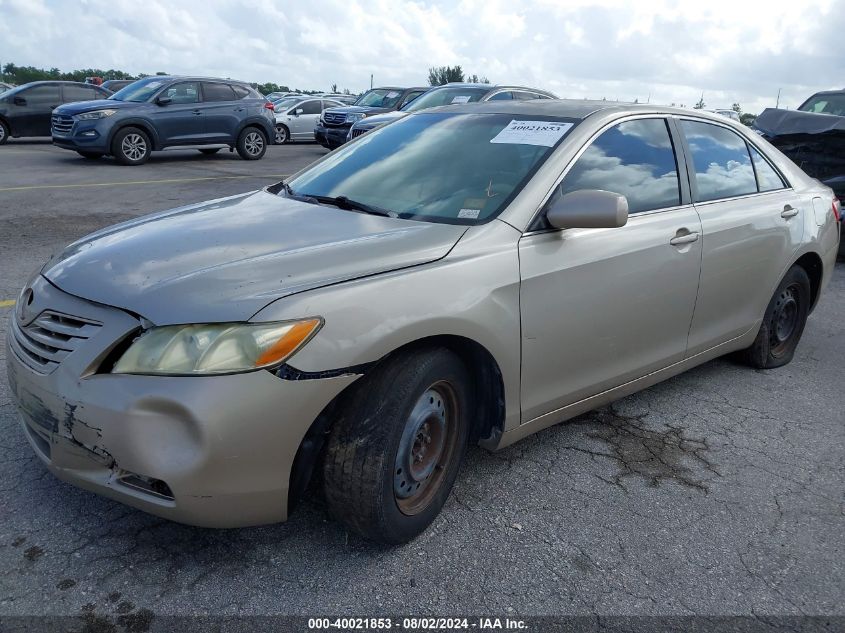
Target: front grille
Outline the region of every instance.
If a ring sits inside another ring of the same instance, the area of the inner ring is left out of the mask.
[[[65,136],[70,134],[74,121],[71,116],[65,115],[53,114],[51,118],[52,132],[55,135],[60,135]]]
[[[336,113],[325,111],[323,116],[324,122],[328,125],[334,126],[338,126],[344,124],[346,120],[346,113]]]
[[[21,327],[16,318],[12,318],[12,331],[11,346],[16,355],[26,364],[38,373],[49,374],[60,364],[65,357],[73,351],[85,340],[93,336],[100,327],[100,323],[51,311],[45,311],[29,325]]]
[[[363,129],[357,129],[353,128],[351,132],[351,138],[356,138],[362,135],[368,131],[369,130]]]

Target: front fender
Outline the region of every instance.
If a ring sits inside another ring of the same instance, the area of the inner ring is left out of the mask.
[[[129,126],[137,126],[141,127],[150,134],[154,150],[161,150],[161,140],[154,124],[148,119],[138,116],[132,116],[115,121],[108,133],[108,141],[107,146],[111,147],[112,140],[119,130]]]
[[[288,362],[291,366],[303,372],[323,372],[375,362],[400,347],[426,338],[447,335],[469,339],[483,346],[492,356],[501,370],[506,402],[505,430],[518,425],[520,420],[519,392],[520,342],[518,232],[502,222],[494,222],[470,229],[446,257],[438,261],[312,290],[277,300],[255,315],[253,321],[281,320],[318,315],[326,319],[323,329]]]

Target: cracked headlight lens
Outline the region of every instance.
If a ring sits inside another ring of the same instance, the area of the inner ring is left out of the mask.
[[[295,353],[313,337],[323,324],[321,317],[295,321],[253,324],[243,323],[182,325],[151,328],[135,340],[115,364],[112,373],[158,375],[204,375],[246,372],[281,364]]]
[[[104,118],[112,115],[118,110],[114,109],[103,109],[105,110],[100,110],[88,112],[77,115],[78,120],[94,120]]]

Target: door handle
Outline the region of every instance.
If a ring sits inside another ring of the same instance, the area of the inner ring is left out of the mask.
[[[699,232],[691,232],[681,235],[677,235],[669,241],[671,245],[676,246],[696,242],[699,238]]]
[[[800,210],[793,207],[789,204],[787,204],[781,213],[781,217],[787,219],[798,215]]]
[[[199,115],[202,114],[202,110],[196,109],[191,112],[195,115]]]

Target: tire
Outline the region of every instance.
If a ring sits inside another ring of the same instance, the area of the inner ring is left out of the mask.
[[[113,138],[111,146],[111,152],[119,164],[131,166],[140,165],[146,162],[149,158],[152,148],[149,136],[141,129],[134,127],[127,127],[118,131]]]
[[[285,125],[281,124],[277,124],[275,127],[275,144],[287,144],[290,140],[290,134],[288,129]]]
[[[94,160],[101,158],[104,154],[100,152],[96,152],[84,151],[78,150],[77,153],[81,156],[87,159]]]
[[[740,353],[741,359],[753,367],[760,369],[770,369],[784,366],[792,360],[804,329],[809,312],[811,297],[811,285],[808,275],[802,267],[795,265],[787,273],[775,292],[767,308],[755,341],[750,347]]]
[[[236,146],[237,151],[243,160],[257,160],[262,158],[266,152],[267,146],[267,138],[264,132],[258,128],[254,127],[246,127],[239,135]]]
[[[0,120],[0,145],[5,144],[8,140],[10,136],[10,130],[8,126],[4,121]]]
[[[398,544],[411,540],[426,529],[441,510],[455,481],[466,449],[472,405],[467,370],[459,358],[447,349],[439,348],[399,354],[379,366],[356,387],[344,404],[329,436],[323,463],[323,487],[330,514],[366,538],[383,543]]]
[[[198,150],[203,154],[207,155],[211,155],[215,154],[220,151],[221,148],[203,148]]]

